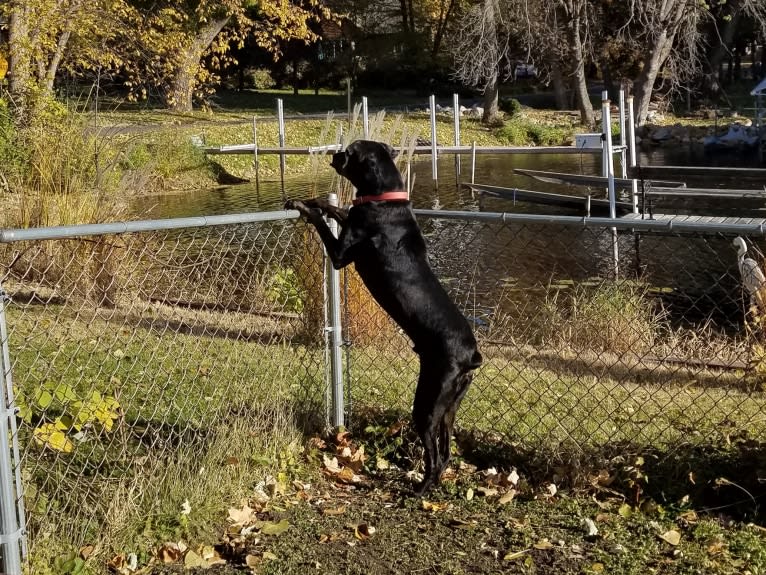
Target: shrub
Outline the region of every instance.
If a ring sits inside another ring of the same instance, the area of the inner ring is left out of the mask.
[[[521,110],[522,106],[518,100],[514,98],[501,98],[499,101],[499,105],[500,109],[510,117],[514,116]]]
[[[245,72],[245,86],[251,88],[258,90],[265,90],[273,88],[276,84],[269,69],[259,68],[248,68]]]

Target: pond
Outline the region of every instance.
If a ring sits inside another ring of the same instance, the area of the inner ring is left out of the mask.
[[[456,223],[420,218],[434,267],[456,296],[467,302],[472,297],[477,314],[511,292],[524,293],[523,300],[538,303],[551,297],[551,290],[613,276],[612,245],[610,231],[560,226],[491,226],[461,222]],[[618,240],[620,255],[620,277],[640,280],[651,287],[672,319],[685,324],[709,321],[726,330],[739,328],[742,316],[742,297],[731,237],[713,236],[621,233]],[[458,184],[470,180],[470,156],[461,157],[461,175],[457,176],[454,156],[440,157],[438,187],[433,184],[430,156],[419,156],[414,163],[413,203],[416,208],[582,215],[569,209],[487,198],[480,209],[479,199]],[[133,207],[140,217],[176,217],[276,210],[284,204],[278,178],[260,182],[258,189],[251,184],[143,199]],[[574,155],[477,155],[475,182],[526,189],[583,195],[583,188],[548,184],[512,172],[516,168],[596,175],[600,172],[600,156],[590,154]],[[723,153],[711,156],[682,146],[644,150],[639,158],[642,165],[758,165],[758,155]],[[766,217],[762,201],[672,200],[656,207],[654,212]],[[312,189],[329,190],[333,179],[329,166],[315,181],[308,177],[286,178],[286,197],[300,198],[313,196]],[[686,180],[689,186],[746,188],[737,183]],[[603,188],[592,189],[593,197],[606,197]]]

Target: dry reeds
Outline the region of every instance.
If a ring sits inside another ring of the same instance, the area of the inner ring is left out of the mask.
[[[342,303],[347,314],[346,337],[358,345],[365,345],[381,339],[390,339],[397,328],[386,314],[372,298],[355,270],[349,266],[343,272]],[[322,332],[318,328],[324,320],[323,297],[323,284],[319,267],[315,265],[322,253],[321,243],[315,233],[307,229],[302,239],[300,261],[308,263],[297,271],[302,287],[308,295],[304,315],[308,332],[314,335]],[[385,112],[381,111],[371,116],[369,123],[368,139],[397,145],[402,151],[395,160],[400,166],[405,162],[408,170],[418,135],[403,129],[402,118],[398,116],[385,128]],[[361,106],[356,105],[353,112],[350,127],[344,131],[341,124],[337,125],[336,140],[344,149],[354,141],[363,138],[364,130],[360,117]],[[337,192],[339,205],[346,206],[351,204],[355,191],[350,182],[336,174],[330,187]],[[326,151],[312,154],[311,163],[314,182],[318,181],[318,171],[328,164],[323,161]],[[332,132],[333,118],[331,112],[327,117],[320,144],[327,144],[326,140]],[[323,195],[323,191],[314,188],[315,195]]]

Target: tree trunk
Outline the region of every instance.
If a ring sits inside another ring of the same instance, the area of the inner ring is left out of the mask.
[[[32,53],[29,41],[29,22],[30,8],[22,1],[12,9],[9,26],[9,42],[10,50],[9,73],[10,78],[9,87],[11,93],[23,100],[32,79]]]
[[[485,88],[484,95],[484,109],[482,119],[482,123],[489,125],[495,123],[498,118],[499,85],[497,72],[488,82]]]
[[[442,41],[445,33],[453,10],[455,5],[455,0],[448,0],[448,5],[446,11],[440,15],[433,43],[431,55],[433,60],[435,60],[441,48]]]
[[[575,83],[575,92],[577,104],[581,118],[581,123],[589,128],[595,125],[594,111],[589,96],[587,86],[587,80],[585,72],[585,61],[584,48],[581,37],[579,16],[574,16],[570,31],[570,37],[572,45]]]
[[[59,65],[67,45],[71,34],[71,30],[65,30],[59,37],[56,49],[49,62],[45,74],[45,88],[49,93],[53,92],[54,84]]]
[[[172,111],[187,112],[192,110],[192,102],[196,81],[196,77],[199,70],[202,56],[218,34],[229,21],[229,17],[211,21],[200,29],[190,45],[180,49],[179,64],[166,95],[166,104]]]
[[[667,30],[663,30],[649,51],[644,59],[643,68],[634,84],[635,90],[635,99],[636,107],[635,112],[637,125],[640,126],[646,123],[654,85],[656,79],[672,47],[672,38],[669,38]]]

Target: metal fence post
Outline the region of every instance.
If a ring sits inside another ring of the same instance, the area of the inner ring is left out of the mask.
[[[614,152],[612,143],[611,126],[610,100],[606,99],[602,101],[602,120],[604,135],[604,155],[608,185],[608,193],[610,216],[611,219],[616,219],[616,199],[613,156]],[[619,253],[617,232],[616,228],[612,228],[612,239],[614,275],[614,279],[617,280],[619,272]]]
[[[2,532],[0,536],[0,545],[2,545],[2,573],[10,575],[21,575],[21,547],[26,553],[26,545],[24,539],[24,514],[21,478],[19,464],[19,452],[10,359],[5,311],[8,298],[0,285],[0,344],[2,351],[0,358],[0,382],[3,393],[3,401],[0,411],[0,515]],[[14,463],[17,469],[14,474]]]
[[[435,183],[438,179],[438,158],[437,154],[438,150],[438,146],[436,132],[436,109],[435,96],[431,95],[429,99],[431,135],[431,148],[432,170],[432,177]]]
[[[363,97],[362,100],[363,125],[363,135],[365,139],[369,139],[369,123],[368,102],[367,97]]]
[[[341,309],[340,276],[339,271],[333,268],[331,260],[327,258],[328,303],[329,307],[327,329],[330,333],[329,341],[330,349],[331,395],[332,400],[331,417],[331,424],[336,427],[345,425],[345,411],[343,385],[342,346]],[[338,224],[334,219],[330,219],[329,226],[334,235],[338,236]],[[329,203],[334,206],[338,206],[338,195],[331,192],[328,196]]]
[[[279,134],[278,134],[280,150],[280,170],[281,186],[282,200],[286,199],[285,192],[285,182],[284,182],[286,166],[285,165],[285,157],[284,153],[285,143],[285,128],[284,117],[283,102],[281,98],[277,100],[277,105],[278,127]]]

